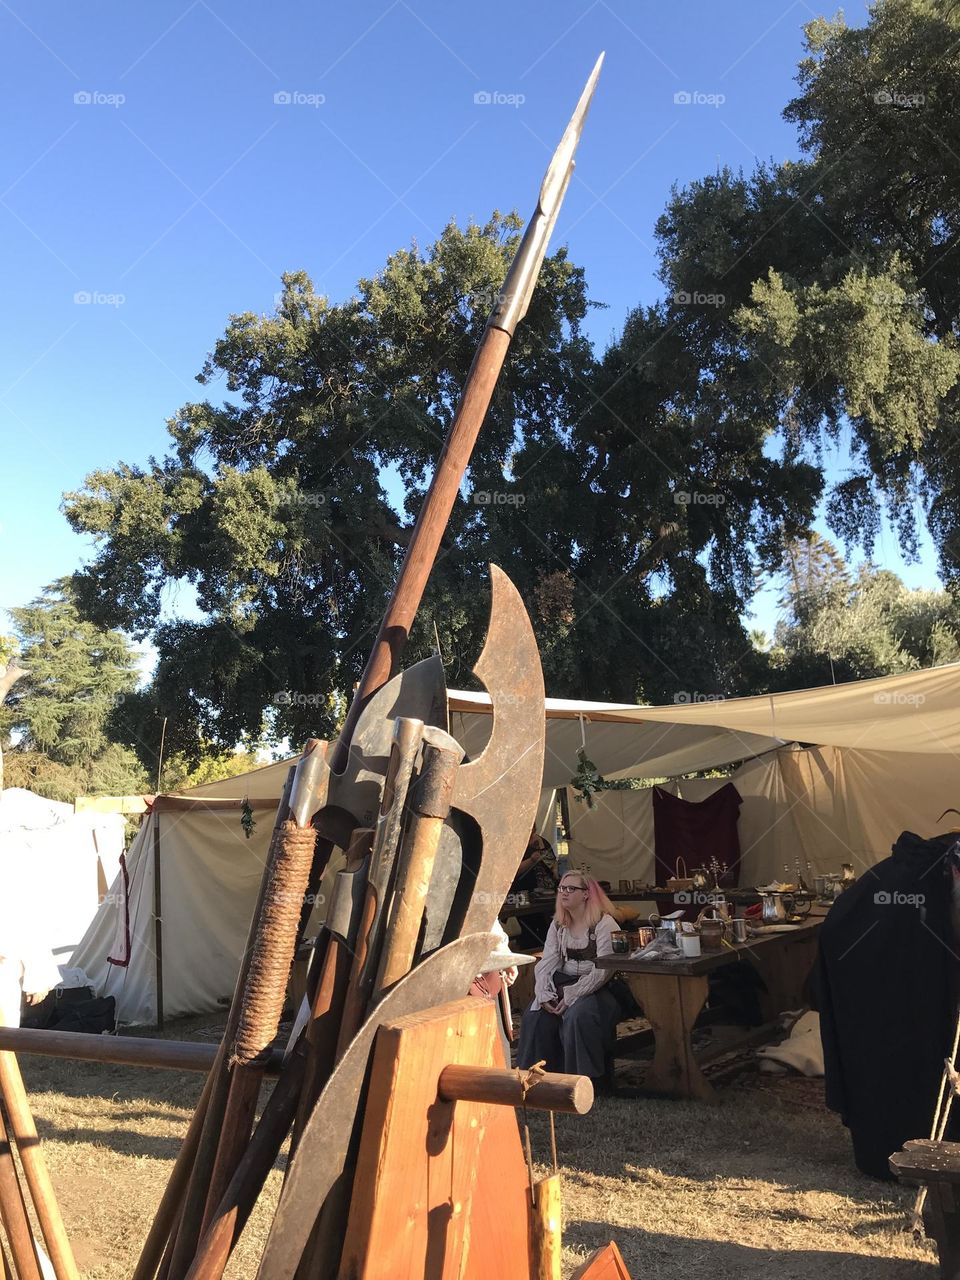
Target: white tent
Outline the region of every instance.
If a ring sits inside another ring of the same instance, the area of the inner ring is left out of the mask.
[[[743,799],[739,823],[742,884],[765,882],[799,857],[820,874],[850,860],[860,870],[885,856],[901,829],[927,834],[945,829],[953,820],[936,823],[944,809],[960,806],[960,663],[901,676],[778,695],[650,707],[548,700],[544,793],[571,782],[580,745],[605,777],[672,778],[669,789],[698,801],[729,779],[685,779],[683,775],[723,766],[738,766],[731,776]],[[165,1016],[216,1008],[230,997],[289,760],[196,789],[181,797],[158,797],[128,855],[129,894],[116,885],[73,957],[105,992],[116,996],[121,1022],[156,1022],[159,978]],[[653,823],[649,790],[602,792],[593,810],[571,800],[572,856],[609,881],[652,877]],[[487,695],[450,692],[451,729],[472,756],[479,753],[491,729],[491,704]],[[243,798],[248,797],[258,819],[252,839],[246,841],[239,822]],[[125,920],[131,931],[127,966],[108,963],[108,956],[123,959]]]
[[[6,903],[15,903],[18,925],[38,950],[49,949],[60,963],[66,963],[91,920],[107,888],[116,877],[124,842],[125,821],[119,814],[75,813],[72,805],[48,800],[25,789],[9,788],[0,792],[0,891]]]

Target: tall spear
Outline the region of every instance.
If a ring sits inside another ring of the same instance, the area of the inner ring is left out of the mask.
[[[574,158],[605,56],[601,52],[542,181],[537,204],[493,308],[469,372],[457,411],[448,431],[431,485],[423,502],[398,577],[361,680],[339,738],[332,764],[334,771],[342,769],[356,721],[364,704],[394,673],[414,619],[503,364],[518,323],[527,312],[553,230],[575,166]]]
[[[365,703],[394,674],[418,608],[517,324],[526,314],[557,217],[575,166],[574,157],[602,66],[604,54],[600,54],[541,183],[538,202],[489,317],[415,526],[395,585],[364,672],[329,762],[333,773],[340,773],[346,765],[353,733]],[[290,1064],[284,1071],[238,1173],[213,1214],[190,1273],[191,1280],[210,1280],[221,1275],[228,1255],[292,1119],[292,1111],[302,1080]],[[184,1216],[190,1218],[189,1231],[181,1221],[171,1272],[192,1255],[198,1227],[196,1197],[188,1197]],[[311,789],[304,771],[304,784],[289,797],[289,812],[299,827],[309,826],[313,811]],[[314,892],[333,848],[329,840],[318,840],[308,889]],[[146,1247],[136,1275],[152,1276],[154,1260]],[[315,948],[310,967],[310,999],[319,969],[320,948]],[[208,1181],[205,1170],[197,1185]]]

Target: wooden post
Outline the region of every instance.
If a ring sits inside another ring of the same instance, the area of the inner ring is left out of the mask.
[[[0,1215],[9,1243],[18,1280],[42,1280],[41,1274],[23,1195],[12,1152],[10,1141],[0,1108]]]
[[[561,1186],[559,1173],[534,1183],[531,1222],[531,1280],[561,1280]]]
[[[154,888],[154,932],[157,1009],[157,1027],[161,1032],[164,1026],[163,1005],[162,925],[162,898],[160,852],[161,847],[160,836],[160,814],[155,810],[153,818]]]
[[[37,1215],[57,1280],[80,1280],[79,1275],[46,1166],[33,1120],[27,1101],[26,1094],[16,1057],[10,1052],[0,1052],[0,1089]]]

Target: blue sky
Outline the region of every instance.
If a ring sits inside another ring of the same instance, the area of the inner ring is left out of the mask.
[[[87,549],[58,511],[62,492],[79,486],[89,471],[165,451],[165,419],[186,400],[207,394],[193,380],[231,312],[271,310],[282,270],[306,269],[332,299],[342,299],[400,245],[435,238],[449,218],[484,220],[494,207],[530,213],[542,172],[598,51],[608,55],[556,236],[586,269],[591,295],[608,306],[591,317],[590,334],[600,347],[616,334],[628,309],[659,296],[652,229],[671,188],[724,164],[751,169],[756,159],[796,155],[795,132],[780,120],[801,51],[802,25],[822,11],[803,0],[682,0],[672,5],[641,0],[493,0],[481,7],[440,0],[380,0],[352,5],[151,0],[149,4],[11,0],[1,6],[4,148],[0,168],[0,247],[7,322],[0,377],[0,410],[6,462],[0,477],[0,607],[24,603],[53,578],[74,569]],[[904,567],[887,532],[877,555],[914,585],[934,583],[932,568]],[[723,102],[677,104],[673,95],[683,91]],[[845,6],[851,24],[864,21],[864,4]],[[773,621],[768,597],[757,610],[762,626]]]

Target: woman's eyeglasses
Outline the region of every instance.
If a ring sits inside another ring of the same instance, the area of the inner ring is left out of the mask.
[[[559,887],[559,893],[567,893],[577,891],[587,892],[587,886],[583,885],[561,884]]]

